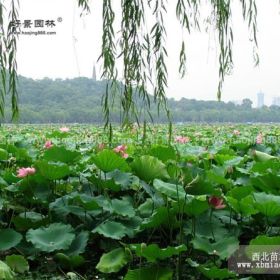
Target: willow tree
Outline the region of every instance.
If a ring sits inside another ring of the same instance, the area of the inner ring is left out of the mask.
[[[120,101],[123,125],[139,115],[137,101],[141,100],[141,106],[148,114],[152,102],[156,103],[159,109],[162,105],[168,113],[166,98],[167,80],[168,70],[166,65],[167,51],[166,44],[167,34],[164,19],[167,12],[167,0],[120,0],[117,9],[121,11],[121,28],[116,27],[116,5],[112,5],[113,0],[103,0],[103,21],[102,50],[99,58],[102,63],[102,78],[107,80],[107,88],[103,100],[104,117],[107,126],[110,122],[112,108],[116,100]],[[189,33],[200,30],[208,25],[213,26],[218,38],[219,50],[219,82],[217,86],[217,96],[220,100],[222,90],[222,86],[226,76],[233,66],[233,59],[232,52],[234,35],[232,25],[232,0],[176,0],[176,15],[181,27]],[[0,114],[4,117],[4,103],[6,94],[10,95],[12,102],[13,117],[17,116],[18,111],[17,92],[17,65],[16,61],[17,39],[12,22],[16,21],[18,17],[18,0],[9,0],[9,7],[5,7],[8,12],[8,16],[4,18],[4,7],[3,0],[0,0],[0,17],[1,33],[0,56],[2,85],[1,89]],[[253,52],[256,64],[258,63],[257,48],[257,9],[256,0],[235,0],[240,2],[240,11],[248,25],[248,37],[253,43]],[[187,58],[185,37],[183,38],[179,55],[179,61],[178,70],[182,77],[185,75]],[[90,13],[89,0],[78,0],[78,4],[82,10]],[[209,14],[203,17],[200,12],[204,5],[209,5]],[[153,25],[147,25],[147,13],[152,19]],[[118,83],[119,75],[123,78],[122,83]],[[120,58],[122,62],[121,68],[117,62]],[[147,94],[152,87],[151,95]]]

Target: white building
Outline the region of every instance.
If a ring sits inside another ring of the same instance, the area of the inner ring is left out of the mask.
[[[279,96],[275,96],[274,98],[273,96],[272,105],[279,106],[280,108],[280,97]]]
[[[95,82],[97,80],[96,73],[96,67],[94,63],[93,68],[92,78]]]
[[[262,92],[258,92],[257,95],[257,108],[260,108],[264,106],[264,93]]]

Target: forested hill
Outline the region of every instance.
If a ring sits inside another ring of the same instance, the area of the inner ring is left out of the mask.
[[[86,78],[79,78],[62,80],[60,79],[53,80],[49,79],[35,80],[19,76],[19,86],[20,122],[27,123],[65,123],[69,122],[84,123],[97,123],[103,121],[101,105],[101,100],[106,87],[106,81],[96,81]],[[179,102],[169,98],[168,104],[172,112],[174,122],[186,122],[190,121],[207,122],[280,122],[280,108],[276,106],[266,107],[259,109],[252,108],[252,102],[248,99],[244,99],[242,105],[236,105],[231,102],[226,103],[214,101],[199,101],[182,98]],[[115,109],[114,121],[119,122],[119,110]],[[159,119],[155,117],[156,121],[161,122],[166,120],[164,113]],[[152,110],[154,116],[157,116],[155,106]],[[6,121],[10,119],[8,108]]]

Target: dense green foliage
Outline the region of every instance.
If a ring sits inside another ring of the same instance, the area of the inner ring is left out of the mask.
[[[123,131],[115,126],[113,141],[108,143],[107,135],[103,135],[103,128],[84,125],[65,127],[52,126],[4,125],[0,130],[0,279],[122,279],[126,280],[219,279],[243,279],[234,272],[227,270],[227,260],[240,244],[269,244],[280,245],[279,229],[280,213],[279,178],[280,135],[278,126],[267,125],[249,126],[242,125],[234,126],[176,126],[169,144],[168,126],[147,127],[147,131],[136,127]],[[52,278],[44,277],[51,273]],[[267,279],[255,277],[249,279]]]
[[[55,80],[48,79],[36,80],[19,77],[19,100],[21,111],[19,122],[25,123],[102,123],[103,118],[101,102],[106,86],[106,81],[96,81],[86,78],[79,78],[64,80],[59,79]],[[168,107],[170,108],[174,122],[280,122],[280,108],[276,106],[264,107],[260,109],[252,108],[251,100],[245,99],[242,105],[236,105],[232,102],[204,101],[191,100],[183,98],[178,101],[171,99],[168,100]],[[155,122],[166,122],[167,118],[163,113],[159,118],[156,106],[151,106],[152,115]],[[120,123],[120,106],[115,106],[113,111],[112,121]],[[139,111],[140,119],[143,119],[143,112]],[[5,120],[10,120],[8,115]],[[120,101],[116,99],[116,105]]]

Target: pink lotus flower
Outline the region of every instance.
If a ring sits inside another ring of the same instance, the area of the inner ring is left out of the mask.
[[[36,169],[34,168],[29,167],[25,168],[22,168],[18,169],[17,173],[17,177],[19,178],[23,178],[29,175],[33,175],[36,171]]]
[[[127,146],[125,145],[120,145],[115,148],[114,149],[115,152],[121,154],[122,157],[124,158],[128,158],[129,155],[126,153],[125,152],[127,148]]]
[[[240,131],[238,130],[233,130],[233,134],[237,136],[240,135]]]
[[[127,146],[125,145],[121,145],[117,146],[115,149],[114,147],[114,151],[118,153],[125,152],[127,148]]]
[[[126,159],[126,157],[127,159],[129,155],[128,154],[123,152],[122,154],[121,152],[121,156]]]
[[[262,133],[261,133],[257,135],[256,140],[256,144],[262,144],[263,140],[263,138]]]
[[[67,127],[61,127],[60,130],[62,132],[69,132],[70,129]]]
[[[52,147],[53,147],[53,145],[52,141],[49,140],[45,142],[44,147],[44,148],[49,149]]]
[[[216,209],[222,209],[226,207],[225,203],[224,205],[223,202],[224,204],[223,198],[220,198],[215,196],[211,196],[208,201],[211,206]]]
[[[175,138],[175,142],[183,144],[189,142],[190,140],[190,138],[188,137],[180,136],[176,136]]]

